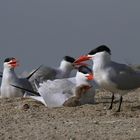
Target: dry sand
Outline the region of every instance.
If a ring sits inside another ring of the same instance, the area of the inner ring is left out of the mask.
[[[122,108],[120,113],[115,112],[119,104],[115,102],[113,110],[106,110],[109,106],[110,100],[110,94],[105,92],[99,92],[96,96],[97,100],[97,104],[93,105],[86,105],[75,107],[69,107],[53,108],[51,109],[44,106],[42,104],[31,99],[22,98],[8,99],[0,99],[0,140],[60,140],[140,140],[140,88],[124,96],[124,101],[122,105]]]

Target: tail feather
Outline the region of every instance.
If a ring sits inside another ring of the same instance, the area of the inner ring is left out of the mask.
[[[38,92],[24,88],[19,86],[13,85],[11,83],[11,87],[12,86],[19,89],[32,93],[33,96],[37,96],[40,95],[39,92]]]
[[[30,75],[25,78],[29,80],[42,66],[41,64],[39,67],[29,74]]]
[[[0,74],[1,79],[3,74],[1,71]]]
[[[44,101],[43,97],[39,96],[28,96],[28,97],[38,101],[45,105],[46,107],[47,105],[45,101]]]

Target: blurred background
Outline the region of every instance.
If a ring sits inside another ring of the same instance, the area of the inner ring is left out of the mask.
[[[3,68],[3,62],[5,58],[13,56],[20,60],[21,66],[18,70],[19,72],[30,71],[35,68],[42,64],[53,67],[57,67],[60,61],[65,55],[69,55],[74,57],[78,57],[78,56],[88,52],[93,49],[99,45],[106,44],[111,48],[112,52],[112,59],[121,63],[140,64],[140,48],[139,44],[140,40],[140,1],[120,0],[115,1],[111,0],[52,0],[1,0],[0,3],[0,72]]]

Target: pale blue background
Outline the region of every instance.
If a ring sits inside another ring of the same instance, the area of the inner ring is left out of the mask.
[[[140,64],[140,0],[1,0],[0,3],[0,70],[2,70],[2,65],[3,61],[6,57],[13,56],[17,57],[21,61],[21,66],[19,69],[21,72],[25,70],[29,71],[41,64],[43,64],[54,67],[58,66],[59,62],[64,55],[70,55],[75,57],[80,55],[86,53],[97,46],[103,44],[110,46],[112,50],[112,58],[117,61],[128,63]]]

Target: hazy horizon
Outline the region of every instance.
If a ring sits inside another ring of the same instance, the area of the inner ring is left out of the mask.
[[[59,65],[60,61],[65,55],[69,55],[74,57],[78,57],[78,56],[88,52],[92,49],[100,45],[105,44],[111,48],[112,52],[112,59],[115,61],[125,63],[140,64],[140,49],[139,45],[140,35],[140,15],[139,17],[140,9],[140,1],[131,1],[125,0],[123,1],[119,0],[115,1],[109,0],[104,1],[98,0],[91,1],[91,0],[83,1],[85,0],[73,0],[69,1],[59,0],[60,1],[55,0],[51,1],[39,0],[30,1],[32,0],[11,0],[0,1],[0,20],[1,18],[0,26],[0,66],[1,66],[0,70],[2,71],[3,62],[5,58],[13,56],[20,60],[21,66],[19,69],[20,72],[29,71],[37,67],[42,64],[47,66],[56,67]]]

